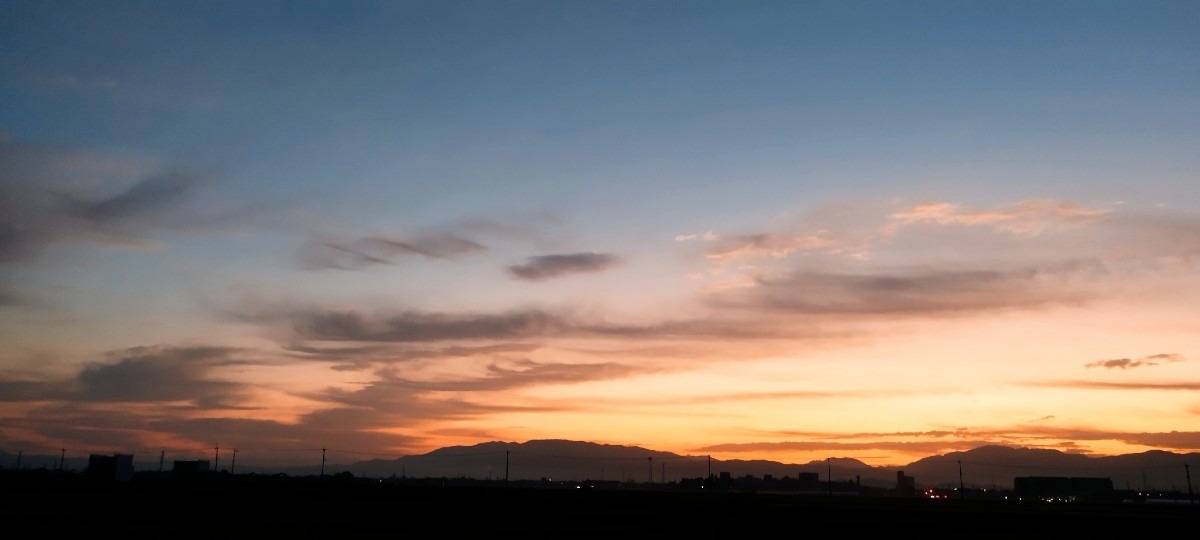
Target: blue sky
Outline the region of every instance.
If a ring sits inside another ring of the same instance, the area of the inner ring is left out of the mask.
[[[8,346],[0,355],[0,439],[21,448],[195,449],[241,437],[264,460],[289,444],[331,436],[330,417],[359,452],[398,455],[476,441],[576,438],[686,452],[722,447],[733,457],[804,459],[835,454],[889,461],[984,443],[1028,444],[1097,453],[1144,449],[1199,450],[1197,381],[1195,256],[1200,255],[1200,4],[1193,2],[660,2],[30,2],[0,4],[0,332]],[[1085,413],[1099,392],[1121,394],[1112,407],[1141,402],[1154,388],[1172,396],[1161,408]],[[966,391],[940,379],[949,362],[958,377],[989,373]],[[853,420],[879,406],[907,412],[886,422]],[[128,425],[91,425],[116,408],[129,414]],[[837,423],[794,411],[836,410]],[[85,412],[64,420],[54,414],[64,406]],[[839,381],[816,393],[815,380]],[[697,404],[730,403],[718,412]],[[1063,388],[1047,396],[1028,388]]]

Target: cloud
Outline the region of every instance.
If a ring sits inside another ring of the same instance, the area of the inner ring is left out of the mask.
[[[1126,443],[1156,448],[1169,448],[1193,451],[1200,447],[1200,431],[1173,431],[1169,432],[1149,433],[1129,433],[1122,438]]]
[[[380,380],[371,382],[356,390],[330,389],[324,393],[309,395],[314,398],[358,411],[355,420],[361,427],[371,429],[401,425],[470,418],[494,412],[544,410],[562,410],[561,406],[551,408],[507,405],[488,402],[488,390],[510,388],[521,385],[503,380],[486,380],[456,384],[448,381],[414,381],[402,379],[383,373]]]
[[[392,380],[393,383],[422,389],[428,391],[463,391],[467,392],[498,391],[520,387],[572,383],[623,378],[634,373],[645,373],[647,369],[611,362],[573,364],[569,363],[546,363],[525,359],[506,362],[491,362],[486,366],[483,377],[450,381],[410,381]]]
[[[26,262],[35,258],[51,245],[70,242],[90,242],[102,245],[146,245],[154,232],[180,231],[217,223],[218,219],[198,213],[187,206],[200,186],[211,181],[207,176],[180,170],[151,171],[148,161],[78,149],[0,141],[0,264]],[[112,193],[112,185],[126,186]]]
[[[1157,366],[1161,361],[1170,362],[1179,362],[1184,360],[1182,355],[1170,353],[1171,354],[1157,354],[1143,357],[1137,360],[1126,358],[1115,359],[1092,362],[1084,365],[1087,368],[1101,367],[1111,369],[1117,368],[1122,369],[1130,369],[1145,366]]]
[[[212,373],[216,368],[246,362],[237,358],[237,350],[223,347],[137,347],[107,354],[106,360],[88,363],[73,380],[58,382],[38,382],[8,381],[4,382],[12,393],[6,391],[5,396],[39,396],[78,402],[189,402],[197,406],[209,407],[228,402],[246,388],[241,384],[213,378]]]
[[[715,241],[721,237],[712,231],[708,231],[702,234],[683,234],[675,236],[674,240],[678,242],[684,242],[698,239],[702,239],[706,241]]]
[[[1144,365],[1154,365],[1156,364],[1133,360],[1126,358],[1116,359],[1094,362],[1084,365],[1088,368],[1098,367],[1127,369],[1137,367]]]
[[[883,450],[918,455],[941,453],[949,451],[963,451],[995,443],[983,440],[920,441],[916,442],[887,440],[868,442],[841,442],[834,440],[843,436],[830,434],[830,440],[818,441],[801,441],[762,442],[717,444],[691,449],[690,452],[703,453],[743,453],[813,451],[829,451],[846,452],[868,450]]]
[[[1200,432],[1193,431],[1151,432],[1129,432],[1071,428],[1013,426],[994,429],[973,429],[963,428],[952,430],[883,433],[793,432],[776,432],[768,434],[786,438],[802,437],[806,440],[764,441],[707,445],[689,451],[701,453],[735,453],[841,451],[847,452],[876,450],[902,453],[921,458],[936,454],[969,450],[990,445],[1033,447],[1042,446],[1045,441],[1067,441],[1052,445],[1059,448],[1075,448],[1078,441],[1113,441],[1133,445],[1190,450],[1200,447]]]
[[[346,242],[308,240],[300,250],[299,259],[303,267],[310,269],[335,269],[356,270],[378,264],[392,264],[398,256],[420,256],[431,259],[451,260],[459,256],[488,250],[485,246],[472,240],[447,232],[435,232],[404,240],[375,236],[369,236]]]
[[[365,346],[337,347],[328,347],[316,346],[306,343],[285,345],[285,349],[298,358],[340,363],[335,369],[350,371],[363,369],[376,362],[390,363],[431,359],[460,358],[530,353],[540,348],[539,344],[523,343],[498,343],[475,346],[463,345],[453,345],[442,347],[411,347],[397,348],[384,343]]]
[[[530,257],[525,264],[510,266],[507,271],[514,277],[528,281],[541,281],[560,277],[572,274],[598,272],[607,269],[620,263],[620,259],[613,254],[593,253],[573,253],[569,254],[558,254]]]
[[[562,316],[539,310],[527,309],[494,314],[447,314],[410,311],[381,317],[370,316],[353,310],[314,310],[290,315],[293,332],[303,339],[324,341],[412,342],[454,340],[530,338],[560,334],[568,325]]]
[[[1051,227],[1076,225],[1096,220],[1109,214],[1111,210],[1088,208],[1072,202],[1049,199],[1033,199],[1019,202],[1008,207],[994,210],[978,210],[947,202],[937,202],[922,204],[894,213],[890,217],[892,221],[889,231],[894,234],[898,227],[917,224],[956,225],[963,226],[987,226],[999,231],[1022,236],[1037,236]]]
[[[798,251],[808,251],[829,248],[836,244],[832,239],[821,233],[805,235],[783,235],[767,233],[721,237],[712,241],[716,244],[708,250],[705,255],[709,260],[723,263],[740,260],[769,259],[782,259]]]
[[[960,270],[919,268],[915,269],[854,273],[838,273],[802,270],[777,277],[760,277],[754,286],[713,293],[710,302],[720,307],[738,307],[753,310],[769,310],[796,314],[923,315],[982,312],[1003,309],[1025,309],[1054,304],[1072,304],[1086,301],[1090,295],[1064,286],[1063,269],[1030,268],[1007,270]]]
[[[1113,390],[1146,391],[1191,391],[1200,390],[1200,381],[1172,383],[1135,383],[1086,381],[1045,381],[1025,383],[1028,386],[1066,388],[1079,388]]]
[[[0,381],[0,402],[23,402],[50,401],[66,399],[71,396],[70,386],[60,382],[32,381],[17,380],[15,381]]]
[[[212,376],[214,368],[236,362],[236,350],[219,347],[195,347],[179,348],[157,347],[139,347],[112,354],[110,361],[88,364],[79,375],[74,399],[93,402],[168,402],[185,401],[204,408],[236,408],[241,394],[247,388],[241,384],[217,379]]]
[[[599,317],[583,317],[568,311],[533,308],[517,309],[493,313],[481,312],[450,313],[410,310],[393,313],[370,313],[349,309],[304,308],[256,314],[231,313],[236,320],[263,325],[282,324],[290,333],[287,347],[293,350],[317,352],[325,348],[312,342],[360,342],[376,344],[414,344],[446,342],[448,347],[440,349],[411,349],[400,351],[370,347],[364,349],[333,347],[331,355],[318,356],[324,358],[357,351],[381,361],[418,358],[422,355],[456,351],[488,353],[487,347],[531,347],[550,340],[561,339],[627,343],[631,340],[675,340],[783,339],[789,341],[835,338],[846,339],[846,333],[813,327],[798,329],[789,321],[756,316],[737,318],[728,315],[702,316],[687,319],[634,322],[609,321]],[[462,348],[467,340],[487,343]]]

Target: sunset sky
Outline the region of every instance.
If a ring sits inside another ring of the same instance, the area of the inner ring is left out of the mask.
[[[1200,452],[1200,2],[1193,1],[347,1],[2,1],[0,14],[0,451],[78,455],[112,452],[185,460],[236,446],[240,466],[310,463],[322,447],[334,462],[392,458],[482,442],[572,439],[719,458],[796,462],[844,456],[883,466],[994,443],[1102,455],[1149,451]]]

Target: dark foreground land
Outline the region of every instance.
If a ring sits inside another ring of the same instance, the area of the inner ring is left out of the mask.
[[[4,538],[40,538],[407,538],[518,537],[537,538],[798,538],[820,536],[898,535],[1044,538],[1077,537],[1081,535],[1195,537],[1200,531],[1200,504],[1156,504],[1121,502],[1058,503],[750,493],[715,493],[641,489],[533,488],[528,487],[407,485],[365,482],[343,483],[325,480],[242,479],[218,482],[40,483],[0,482]]]

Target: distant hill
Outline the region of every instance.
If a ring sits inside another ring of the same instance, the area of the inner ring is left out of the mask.
[[[835,482],[854,481],[873,487],[895,487],[898,471],[914,478],[919,486],[946,487],[964,487],[1012,489],[1015,476],[1110,477],[1116,489],[1150,489],[1188,491],[1188,464],[1200,465],[1200,453],[1182,454],[1159,451],[1108,457],[1092,457],[1053,450],[991,446],[923,458],[902,467],[872,467],[856,459],[838,458],[793,464],[762,460],[709,460],[708,456],[682,455],[632,446],[609,445],[567,440],[534,440],[526,442],[494,442],[443,448],[429,453],[390,460],[373,460],[354,463],[345,468],[353,474],[377,477],[403,476],[416,477],[465,477],[485,479],[514,479],[613,480],[631,482],[674,480],[726,473],[735,478],[747,476],[796,477],[798,473],[817,473],[823,482],[831,475]]]
[[[970,450],[923,458],[904,467],[905,474],[915,477],[921,484],[939,486],[959,486],[959,464],[962,469],[962,484],[968,487],[986,487],[1011,488],[1013,477],[1038,476],[1081,477],[1103,477],[1112,479],[1114,489],[1136,489],[1188,491],[1189,465],[1200,464],[1200,453],[1180,454],[1156,450],[1140,453],[1106,457],[1093,457],[1047,449],[1016,448],[1003,446],[985,446]],[[1198,477],[1192,484],[1194,490],[1200,486]]]
[[[896,485],[897,472],[913,478],[919,487],[958,487],[1012,489],[1014,478],[1029,476],[1085,477],[1109,477],[1116,489],[1170,490],[1186,493],[1189,488],[1189,465],[1200,465],[1200,453],[1179,454],[1159,450],[1108,457],[1093,457],[1054,450],[1011,447],[995,445],[923,458],[902,467],[873,467],[853,458],[835,458],[799,464],[760,460],[717,460],[704,455],[683,455],[638,447],[555,439],[520,442],[487,442],[469,446],[444,447],[425,454],[325,466],[325,474],[349,473],[358,477],[463,478],[502,480],[568,480],[617,481],[629,483],[658,482],[725,474],[734,478],[755,477],[795,478],[801,473],[815,473],[821,481],[857,482],[870,487],[890,488]],[[22,456],[22,468],[57,468],[60,456]],[[258,471],[239,465],[238,472],[282,473],[292,475],[317,475],[319,467],[283,468]],[[66,457],[65,469],[81,471],[86,467],[86,459]],[[12,468],[17,455],[0,451],[0,468]],[[136,470],[157,470],[159,464],[147,465],[135,462]],[[1200,493],[1200,475],[1191,483],[1192,489]]]

